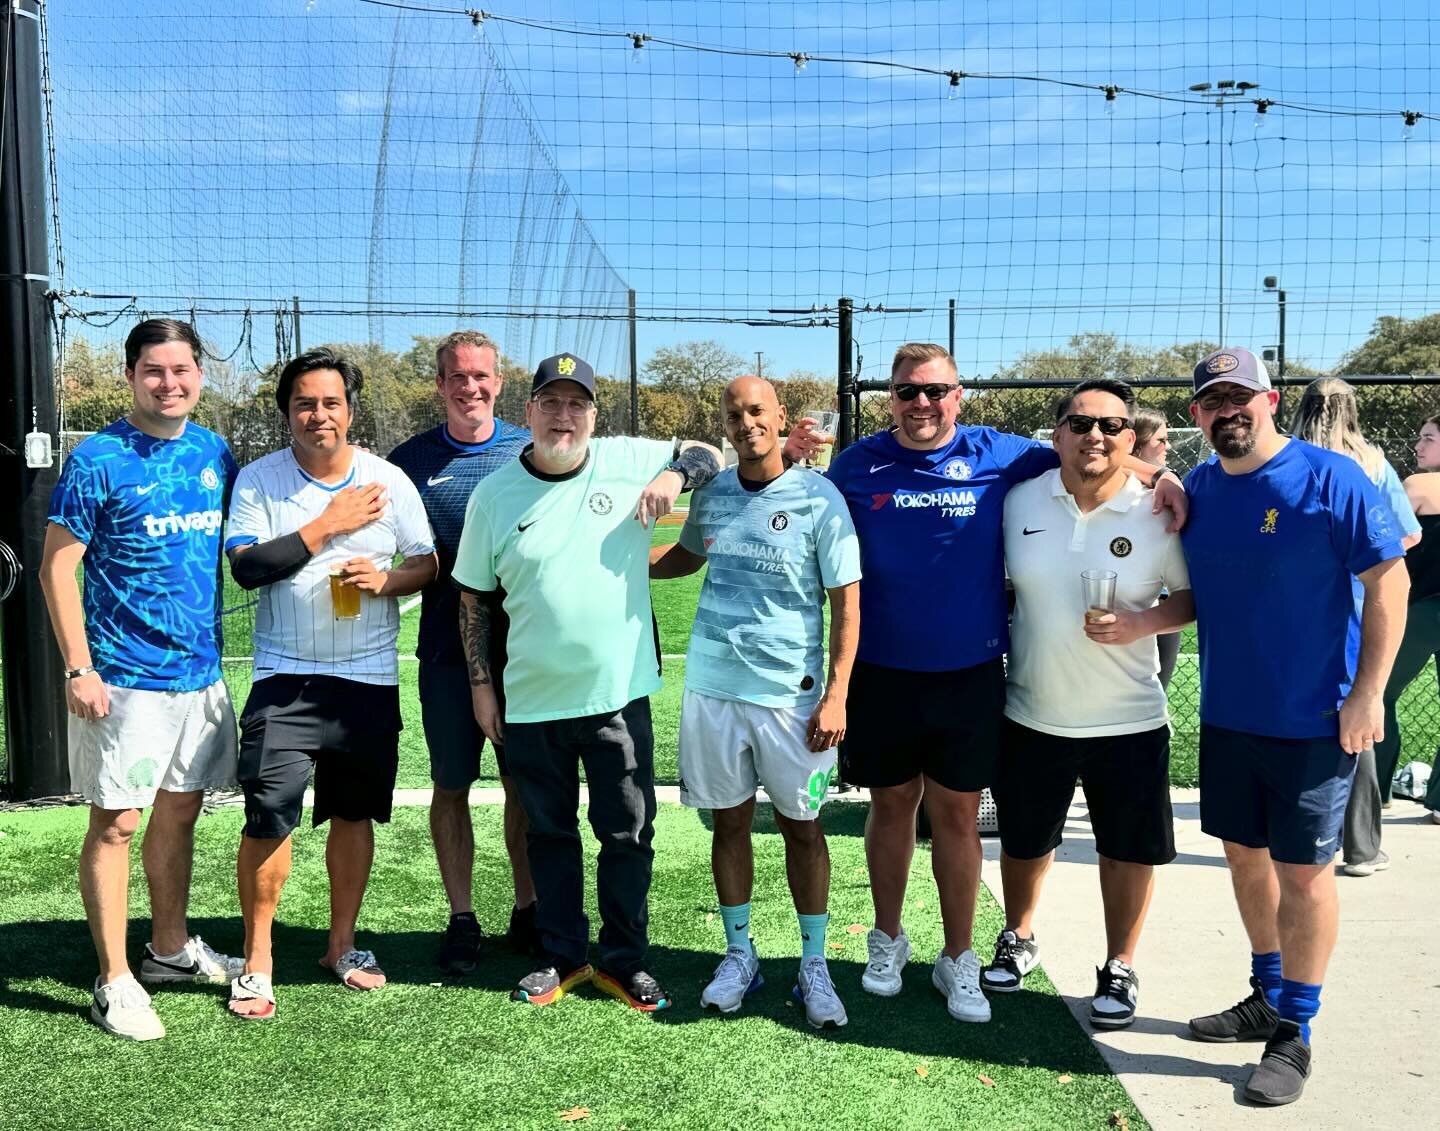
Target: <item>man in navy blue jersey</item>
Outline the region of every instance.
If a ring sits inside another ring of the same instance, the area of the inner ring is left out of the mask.
[[[411,478],[419,491],[433,529],[440,562],[439,576],[423,590],[418,649],[420,700],[434,786],[430,811],[431,837],[452,914],[436,961],[446,973],[462,975],[474,970],[481,934],[472,903],[474,840],[468,801],[469,787],[479,776],[484,735],[475,720],[459,627],[459,592],[450,580],[468,501],[475,486],[493,471],[515,459],[531,438],[528,430],[495,418],[494,409],[504,383],[496,344],[483,333],[461,329],[441,339],[436,348],[436,385],[446,410],[446,422],[399,445],[388,458]],[[514,900],[508,933],[511,943],[525,952],[534,946],[534,892],[526,851],[526,820],[507,769],[502,747],[495,746],[495,756],[504,794],[504,833],[514,881]],[[496,649],[492,671],[503,672],[506,621],[497,601],[491,615]]]

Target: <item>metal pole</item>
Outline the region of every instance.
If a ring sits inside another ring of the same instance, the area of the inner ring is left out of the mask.
[[[1220,97],[1216,104],[1221,110],[1219,129],[1219,237],[1218,260],[1218,285],[1217,290],[1219,322],[1219,338],[1216,346],[1222,349],[1225,345],[1225,305],[1224,282],[1225,246],[1225,221],[1224,138],[1224,98]]]
[[[629,361],[630,403],[630,436],[639,436],[638,421],[638,378],[636,293],[634,289],[628,289]]]
[[[4,93],[3,150],[0,154],[0,364],[6,374],[0,401],[0,487],[11,502],[0,509],[0,539],[13,549],[23,566],[18,583],[3,609],[3,669],[10,790],[19,799],[66,793],[70,788],[66,747],[67,718],[63,695],[63,671],[37,576],[46,532],[49,497],[58,475],[58,450],[50,468],[27,468],[24,436],[33,429],[49,435],[59,449],[54,377],[47,320],[48,263],[38,0],[14,0],[5,6],[8,88]]]
[[[840,415],[840,428],[836,451],[842,450],[856,439],[859,393],[855,385],[852,362],[853,354],[853,300],[843,297],[838,300],[838,353],[837,398]]]
[[[1279,322],[1277,356],[1277,376],[1283,380],[1285,373],[1286,321],[1286,297],[1284,289],[1279,289],[1277,293],[1278,297],[1278,310]]]
[[[955,357],[956,302],[955,298],[950,298],[948,305],[948,351],[952,359]]]
[[[763,356],[763,351],[756,351],[755,355],[756,359],[756,372],[755,374],[757,378],[763,378],[763,366],[762,362]]]
[[[292,331],[293,351],[296,356],[303,352],[301,340],[301,310],[299,297],[296,295],[292,297]]]

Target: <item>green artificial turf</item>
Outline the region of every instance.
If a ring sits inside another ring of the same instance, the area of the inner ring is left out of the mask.
[[[328,916],[322,832],[297,833],[295,872],[282,900],[276,938],[278,1016],[269,1022],[242,1022],[225,1015],[223,987],[169,988],[154,995],[170,1035],[163,1041],[135,1045],[106,1036],[86,1020],[94,962],[74,879],[86,813],[78,809],[0,814],[0,927],[5,939],[0,998],[1,1123],[30,1131],[65,1128],[556,1128],[562,1112],[585,1107],[587,1128],[1104,1128],[1115,1111],[1134,1129],[1144,1121],[1041,973],[1030,976],[1023,991],[996,999],[990,1025],[953,1023],[929,983],[929,964],[940,944],[936,896],[925,846],[917,852],[905,919],[917,951],[898,998],[876,999],[859,990],[865,935],[846,931],[870,918],[861,838],[863,806],[839,803],[826,809],[833,863],[830,967],[850,1014],[850,1026],[832,1036],[813,1033],[788,997],[800,946],[773,825],[761,814],[753,927],[768,985],[731,1019],[701,1013],[697,998],[723,943],[709,871],[709,834],[696,813],[663,806],[657,824],[655,877],[651,900],[652,968],[676,997],[674,1008],[650,1019],[586,988],[547,1009],[511,1004],[505,993],[526,965],[493,943],[477,976],[442,982],[431,964],[445,909],[422,808],[407,808],[378,833],[375,871],[361,922],[360,945],[375,950],[393,982],[369,996],[344,990],[317,966]],[[228,810],[205,816],[198,828],[191,928],[232,954],[241,946],[232,865],[241,814]],[[503,930],[509,899],[498,807],[476,809],[478,915],[490,931]],[[133,951],[148,935],[138,850],[131,893]],[[991,939],[1001,923],[997,907],[982,889],[977,938]]]

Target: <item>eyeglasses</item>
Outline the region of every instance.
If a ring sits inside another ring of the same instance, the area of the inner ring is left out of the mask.
[[[1238,388],[1227,393],[1217,392],[1200,395],[1194,398],[1194,402],[1201,408],[1207,411],[1219,410],[1227,404],[1237,407],[1242,407],[1250,403],[1262,391],[1243,388]]]
[[[1103,436],[1115,436],[1131,426],[1128,418],[1117,416],[1097,417],[1081,414],[1067,414],[1059,423],[1068,426],[1071,432],[1078,435],[1087,435],[1098,425]]]
[[[915,400],[923,392],[929,401],[940,401],[951,392],[959,388],[958,383],[940,384],[942,383],[928,384],[900,383],[891,386],[891,390],[899,400],[907,402]]]
[[[581,415],[588,411],[593,406],[593,402],[587,399],[575,397],[564,397],[553,395],[542,395],[531,398],[539,410],[547,415],[557,415],[564,409],[572,415]]]

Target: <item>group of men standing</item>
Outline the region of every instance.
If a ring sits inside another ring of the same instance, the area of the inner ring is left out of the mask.
[[[140,979],[230,981],[232,1012],[253,1020],[275,1015],[270,933],[312,764],[316,825],[327,820],[332,923],[323,965],[355,991],[385,984],[378,958],[354,941],[378,821],[388,821],[398,759],[397,597],[422,591],[420,697],[434,783],[431,830],[451,914],[438,959],[450,974],[473,970],[481,937],[471,901],[473,842],[467,799],[487,737],[499,761],[515,899],[509,938],[536,961],[512,997],[545,1006],[585,981],[645,1012],[672,1002],[648,966],[647,912],[655,805],[649,697],[661,682],[648,583],[708,567],[687,657],[679,752],[682,803],[714,813],[713,871],[727,947],[701,1004],[731,1013],[764,984],[750,932],[755,796],[762,785],[775,810],[802,944],[794,992],[812,1026],[837,1029],[848,1017],[824,959],[830,864],[819,815],[834,773],[871,791],[865,843],[874,913],[862,989],[897,995],[912,949],[901,919],[920,803],[928,810],[945,940],[930,977],[956,1020],[989,1021],[989,993],[1017,991],[1040,957],[1034,925],[1041,889],[1078,782],[1083,784],[1096,837],[1107,939],[1090,1017],[1102,1029],[1131,1024],[1139,997],[1134,958],[1158,866],[1175,857],[1168,788],[1169,722],[1153,638],[1198,618],[1202,658],[1202,827],[1223,839],[1252,953],[1252,997],[1190,1025],[1198,1039],[1267,1041],[1246,1095],[1265,1104],[1298,1099],[1309,1071],[1309,1030],[1338,921],[1331,860],[1356,754],[1381,735],[1381,694],[1403,623],[1406,585],[1393,518],[1357,465],[1279,434],[1265,366],[1244,349],[1219,350],[1196,366],[1191,412],[1218,455],[1180,484],[1132,455],[1134,392],[1119,380],[1084,381],[1059,402],[1052,444],[958,423],[961,384],[943,348],[914,342],[896,352],[888,398],[894,426],[841,452],[826,475],[793,465],[817,447],[806,421],[791,429],[769,383],[741,377],[725,388],[721,421],[739,463],[721,473],[716,450],[694,442],[594,438],[594,371],[571,353],[545,360],[534,373],[523,430],[493,416],[503,379],[493,341],[465,330],[438,344],[436,382],[447,420],[380,459],[347,442],[362,375],[333,351],[310,351],[285,366],[275,392],[293,443],[238,472],[222,440],[187,419],[199,396],[202,349],[189,325],[152,319],[126,339],[134,411],[75,450],[56,490],[43,575],[67,675],[73,784],[92,804],[80,881],[100,963],[91,1016],[111,1032],[146,1040],[164,1029],[124,957],[128,847],[143,808],[153,808],[143,851],[154,916]],[[254,682],[239,724],[238,775],[247,806],[239,869],[245,957],[219,955],[185,928],[191,835],[203,792],[238,776],[234,718],[219,672],[218,547],[227,510],[226,548],[236,583],[259,591]],[[976,818],[984,787],[999,807],[1006,922],[986,965],[972,945],[981,858]],[[578,815],[581,765],[600,854],[598,963],[590,965]],[[650,524],[695,490],[679,542],[651,550]],[[1080,574],[1106,570],[1115,589],[1110,612],[1086,611]],[[1261,640],[1278,632],[1306,646],[1260,656]],[[360,591],[359,616],[337,616],[343,590]],[[85,560],[84,613],[73,577]]]

